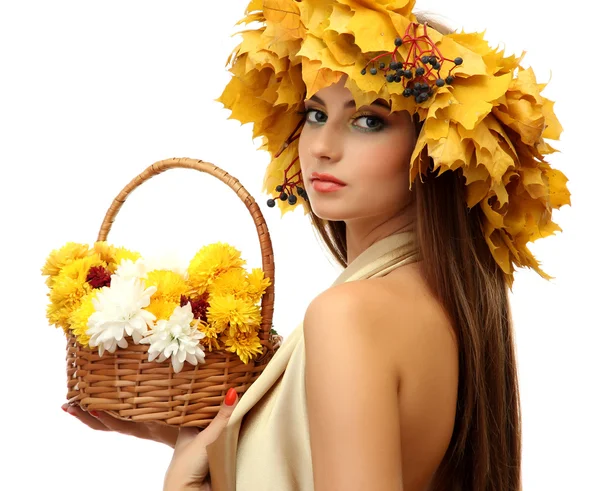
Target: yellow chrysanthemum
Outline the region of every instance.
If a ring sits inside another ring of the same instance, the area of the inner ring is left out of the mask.
[[[106,263],[102,260],[98,254],[93,253],[90,255],[76,259],[65,265],[61,270],[59,274],[54,277],[54,281],[49,296],[51,304],[47,308],[47,316],[51,324],[67,329],[69,328],[69,318],[72,313],[79,305],[80,300],[93,289],[86,281],[90,268],[96,266],[106,267]]]
[[[106,267],[106,264],[97,253],[92,253],[92,254],[75,260],[64,266],[58,276],[68,277],[80,283],[85,283],[89,272],[90,268],[99,266]]]
[[[215,327],[215,326],[200,321],[197,328],[206,335],[199,341],[208,351],[219,350],[221,349],[221,345],[218,338],[222,337]]]
[[[155,315],[157,320],[168,320],[173,313],[176,307],[180,305],[180,303],[176,301],[169,300],[165,298],[155,298],[152,294],[150,305],[144,309]]]
[[[58,306],[52,303],[48,303],[46,310],[46,316],[50,324],[58,328],[58,327],[62,328],[67,335],[70,329],[69,323],[69,319],[73,311],[79,304],[77,301],[74,305],[64,305]]]
[[[200,343],[206,351],[212,352],[213,350],[217,351],[222,349],[222,347],[220,343],[218,338],[213,338],[205,337],[200,340]]]
[[[188,287],[183,277],[178,273],[168,270],[154,270],[147,273],[146,286],[156,286],[157,290],[152,299],[163,299],[167,301],[179,303],[182,295],[186,294]]]
[[[93,290],[85,295],[81,300],[79,305],[72,313],[69,319],[70,328],[81,346],[88,347],[90,338],[86,333],[88,326],[88,320],[89,318],[95,310],[93,303],[93,298],[95,297],[97,290]]]
[[[210,305],[207,311],[207,319],[209,324],[213,326],[219,332],[223,332],[227,329],[230,335],[234,335],[237,331],[246,332],[256,331],[259,327],[261,322],[261,315],[260,308],[248,300],[236,297],[232,295],[219,296],[211,297],[209,301]]]
[[[51,287],[52,287],[55,278],[65,266],[76,260],[87,256],[91,254],[90,248],[86,245],[73,242],[70,242],[59,249],[54,250],[50,253],[42,270],[42,275],[47,275],[46,284]]]
[[[84,281],[82,282],[60,273],[56,278],[52,289],[49,294],[50,302],[47,308],[47,317],[50,323],[61,328],[67,332],[70,327],[69,320],[74,310],[78,308],[82,298],[92,290],[92,287]]]
[[[94,245],[93,250],[107,263],[107,268],[112,274],[123,259],[128,259],[134,262],[141,257],[140,253],[133,251],[131,251],[123,247],[116,247],[107,243],[106,241],[97,241]]]
[[[189,275],[188,282],[191,288],[190,293],[194,293],[199,294],[204,293],[217,277],[227,271],[234,268],[240,268],[245,264],[245,260],[241,259],[241,253],[234,247],[224,243],[219,242],[217,243],[209,244],[198,251],[190,263],[188,270]]]
[[[258,355],[262,353],[263,349],[256,331],[250,332],[239,332],[232,336],[228,336],[225,340],[226,350],[237,354],[243,363],[247,363]]]
[[[137,252],[131,251],[125,248],[119,247],[116,251],[114,258],[115,269],[123,260],[130,260],[134,262],[141,258],[141,254]]]
[[[254,268],[247,278],[248,284],[248,295],[251,302],[255,303],[260,301],[266,290],[271,284],[270,278],[266,277],[263,270],[259,268]]]
[[[248,284],[246,270],[242,268],[232,268],[218,276],[214,280],[208,287],[208,292],[214,296],[221,296],[230,295],[238,296],[247,291],[249,286]]]

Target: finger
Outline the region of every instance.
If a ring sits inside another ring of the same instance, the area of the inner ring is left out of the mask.
[[[148,438],[147,426],[133,422],[119,419],[103,411],[92,411],[91,414],[109,429],[123,434],[136,436],[140,438]]]
[[[79,420],[86,425],[93,429],[103,431],[109,431],[109,429],[99,420],[77,406],[68,406],[65,411]]]
[[[239,400],[235,389],[231,388],[226,395],[225,402],[221,407],[215,417],[207,427],[200,434],[198,438],[201,445],[205,446],[211,444],[216,440],[227,425],[232,414]]]
[[[165,444],[171,447],[171,448],[175,448],[177,438],[179,432],[179,428],[175,426],[165,425],[158,423],[148,423],[147,428],[148,438],[154,441],[160,442]]]
[[[177,440],[176,449],[187,446],[191,442],[197,437],[200,432],[199,428],[193,427],[180,427]]]

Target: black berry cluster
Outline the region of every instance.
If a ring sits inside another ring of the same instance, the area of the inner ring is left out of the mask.
[[[300,197],[308,201],[308,197],[305,190],[299,186],[302,182],[300,169],[292,176],[287,175],[299,160],[299,156],[297,155],[284,171],[284,175],[283,184],[276,186],[276,192],[280,194],[274,198],[267,200],[267,206],[273,208],[276,203],[276,199],[286,201],[291,205],[295,205]],[[299,131],[305,119],[301,118],[292,132],[286,139],[277,153],[272,158],[277,158],[289,147],[291,143],[298,139],[300,135]],[[296,189],[297,196],[293,194]]]
[[[459,57],[452,60],[430,54],[419,56],[414,55],[411,60],[400,62],[395,60],[396,50],[405,42],[398,36],[395,40],[396,49],[392,52],[381,55],[373,59],[361,71],[361,75],[366,75],[368,70],[371,75],[377,75],[380,71],[383,72],[388,83],[402,83],[405,89],[402,94],[406,97],[413,97],[417,103],[422,103],[428,100],[433,94],[435,89],[452,84],[456,78],[451,74],[453,69],[463,63],[463,59]],[[455,64],[450,70],[450,75],[442,78],[439,72],[444,62],[451,62]],[[392,61],[388,64],[377,60],[385,55],[392,55]]]
[[[275,190],[280,193],[278,197],[274,199],[267,199],[267,206],[272,208],[276,205],[275,199],[279,199],[283,201],[287,201],[291,205],[296,204],[298,199],[296,195],[293,194],[293,190],[289,190],[289,194],[284,190],[284,186],[278,185]],[[299,197],[308,200],[307,192],[302,188],[298,186],[294,186]]]

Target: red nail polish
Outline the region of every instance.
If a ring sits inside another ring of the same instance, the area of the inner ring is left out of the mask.
[[[91,410],[93,411],[89,411],[89,414],[97,418],[98,416],[99,418],[99,413],[97,411]]]
[[[62,408],[61,409],[66,412],[68,411],[68,406],[64,405],[60,407]]]
[[[230,406],[232,406],[235,402],[237,395],[236,391],[234,388],[230,388],[227,393],[225,399],[225,405]]]

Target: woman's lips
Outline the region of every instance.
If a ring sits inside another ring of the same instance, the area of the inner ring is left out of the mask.
[[[336,191],[346,186],[346,183],[329,174],[320,174],[314,171],[311,176],[311,183],[314,189],[319,192],[331,192]]]
[[[313,189],[314,189],[318,192],[333,192],[343,188],[346,185],[339,184],[335,182],[315,179],[313,179],[312,182]]]
[[[322,181],[327,181],[335,183],[343,186],[347,184],[338,179],[334,176],[330,174],[325,174],[327,173],[320,174],[316,172],[312,172],[311,179],[315,180],[316,179]]]

